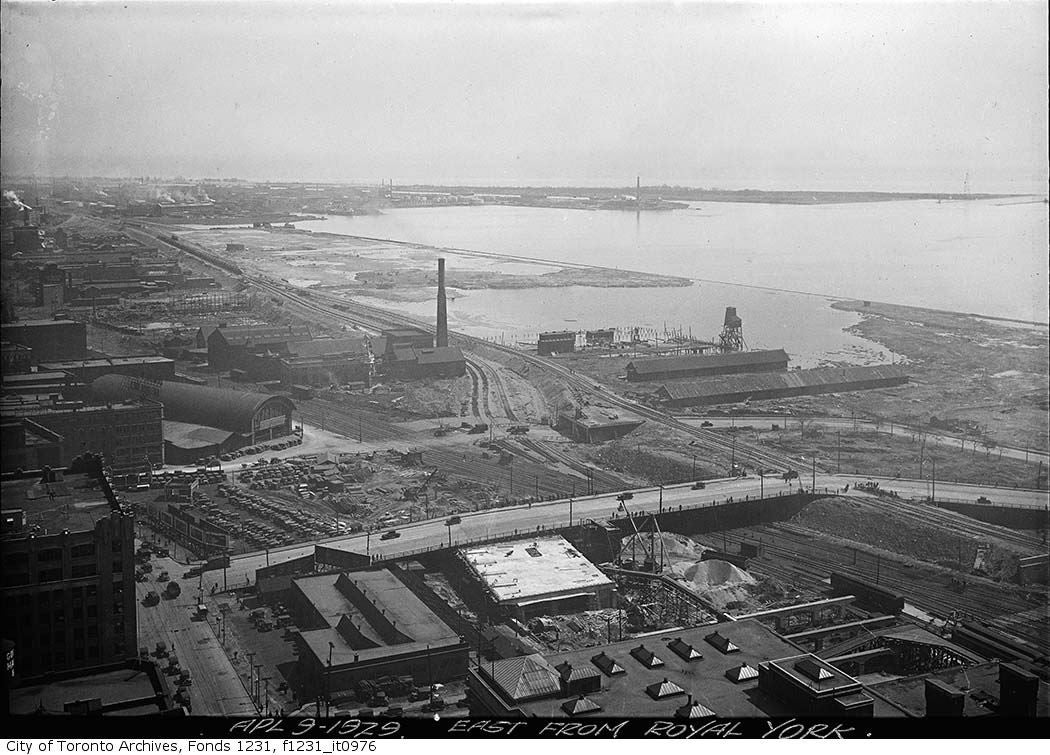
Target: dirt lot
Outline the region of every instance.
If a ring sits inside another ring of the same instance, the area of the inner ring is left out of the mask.
[[[834,307],[864,313],[864,319],[849,330],[860,336],[879,343],[908,359],[914,383],[907,391],[871,391],[849,396],[856,411],[913,425],[925,424],[932,418],[977,423],[983,434],[999,443],[1020,447],[1049,448],[1047,411],[1050,382],[1047,365],[1050,348],[1046,327],[1032,327],[960,314],[891,305],[852,301],[835,303]],[[830,410],[839,408],[831,396],[819,401]]]

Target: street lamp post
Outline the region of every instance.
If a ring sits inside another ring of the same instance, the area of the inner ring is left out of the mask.
[[[661,483],[659,486],[659,503],[658,505],[659,513],[662,514],[663,498],[663,493],[664,487]]]

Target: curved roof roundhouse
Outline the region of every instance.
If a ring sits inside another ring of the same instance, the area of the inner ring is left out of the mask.
[[[295,410],[295,404],[285,396],[224,389],[167,381],[156,383],[126,376],[109,374],[99,377],[92,384],[92,391],[97,398],[110,401],[131,398],[145,398],[163,403],[165,419],[201,425],[247,434],[251,432],[254,417],[266,406],[278,406],[280,412],[288,414]]]

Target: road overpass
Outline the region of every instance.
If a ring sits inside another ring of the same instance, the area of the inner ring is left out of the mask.
[[[224,576],[228,587],[255,583],[256,569],[313,554],[315,543],[388,560],[452,546],[461,546],[577,525],[586,520],[600,521],[623,515],[616,493],[598,495],[512,506],[462,514],[460,524],[447,526],[444,519],[425,520],[398,527],[398,538],[382,540],[383,531],[335,537],[305,544],[234,556]],[[818,493],[842,491],[848,483],[851,493],[864,494],[857,486],[869,481],[877,481],[883,493],[894,491],[903,499],[925,500],[930,496],[931,481],[847,475],[816,474],[785,482],[782,478],[753,476],[707,481],[703,489],[694,490],[690,484],[634,489],[627,507],[633,515],[720,507],[798,493],[801,483],[808,490],[813,486]],[[988,498],[990,509],[1014,508],[1045,519],[1050,513],[1050,492],[953,483],[937,481],[937,499],[977,504],[977,498]],[[213,582],[223,589],[222,572],[210,572],[205,578],[206,586]]]

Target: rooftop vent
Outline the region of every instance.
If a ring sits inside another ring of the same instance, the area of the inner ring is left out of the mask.
[[[567,715],[574,716],[597,712],[601,711],[601,706],[582,695],[575,699],[566,701],[560,706]]]
[[[828,670],[811,658],[806,658],[795,663],[795,669],[810,679],[818,683],[830,680],[834,678],[834,674]]]
[[[677,655],[688,662],[699,660],[703,658],[702,654],[691,645],[685,642],[680,637],[674,639],[668,643],[668,647]]]
[[[685,693],[684,689],[675,683],[670,681],[665,677],[662,682],[657,682],[647,686],[646,689],[647,694],[654,699],[661,699]]]
[[[752,667],[746,663],[742,663],[741,665],[727,670],[725,673],[726,678],[735,683],[739,683],[758,678],[759,672],[756,668]]]
[[[625,669],[603,651],[597,655],[591,658],[592,663],[608,676],[612,676],[620,674],[626,673]]]
[[[705,706],[693,700],[692,695],[689,695],[688,701],[683,705],[676,709],[675,714],[676,718],[692,719],[707,718],[717,716],[714,712]]]
[[[656,656],[653,652],[646,648],[643,643],[629,652],[639,663],[648,668],[656,668],[664,665],[664,662]]]
[[[539,557],[542,555],[538,548],[534,546],[526,547],[526,552],[532,557]]]
[[[718,632],[713,632],[705,637],[706,641],[724,654],[727,654],[740,651],[739,647]]]

